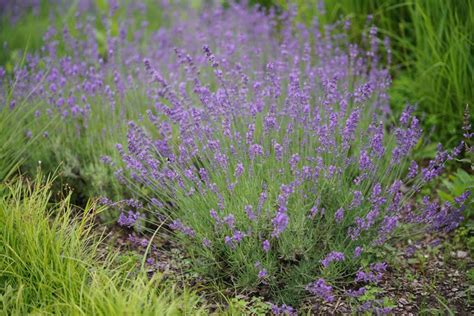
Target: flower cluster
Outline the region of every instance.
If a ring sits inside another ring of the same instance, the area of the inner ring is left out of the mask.
[[[383,274],[386,271],[387,267],[386,263],[373,263],[370,267],[368,272],[362,271],[364,270],[360,270],[356,273],[356,277],[355,281],[357,282],[372,283],[377,283],[382,280]]]
[[[128,227],[129,228],[133,226],[137,220],[139,216],[139,214],[135,212],[131,211],[130,210],[127,214],[121,213],[117,222],[120,226]]]
[[[292,307],[288,305],[284,304],[283,304],[280,306],[273,304],[271,306],[271,310],[274,315],[279,315],[292,316],[297,315],[297,311]]]
[[[344,253],[334,251],[332,252],[322,260],[321,259],[321,263],[324,267],[328,267],[331,262],[336,261],[343,261],[345,258]],[[336,213],[337,215],[337,212]]]
[[[312,294],[316,296],[320,297],[329,302],[332,302],[334,299],[333,290],[331,286],[326,283],[324,279],[320,278],[320,279],[306,286],[306,290]]]

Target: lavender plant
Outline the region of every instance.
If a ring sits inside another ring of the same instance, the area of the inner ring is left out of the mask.
[[[26,104],[20,111],[30,111],[35,103],[34,116],[30,115],[31,124],[17,131],[28,138],[42,138],[37,149],[28,153],[24,169],[34,174],[40,160],[43,168],[52,171],[61,163],[65,180],[76,189],[76,194],[83,198],[104,193],[112,197],[128,195],[114,180],[113,175],[100,160],[100,156],[110,156],[118,160],[114,144],[126,140],[126,122],[131,119],[140,121],[147,111],[160,106],[153,92],[155,88],[148,84],[149,77],[141,63],[145,56],[154,61],[154,65],[165,73],[168,80],[180,79],[180,64],[185,56],[178,57],[174,51],[177,46],[197,55],[203,42],[222,47],[231,55],[237,44],[264,56],[273,52],[267,44],[265,51],[257,48],[259,43],[272,43],[268,21],[262,34],[252,34],[251,29],[261,21],[270,19],[256,9],[251,14],[243,7],[235,7],[232,20],[225,21],[220,6],[212,6],[200,12],[191,9],[188,2],[170,4],[166,1],[158,5],[146,2],[126,2],[112,1],[103,7],[94,5],[85,0],[76,3],[77,15],[61,29],[51,26],[43,36],[44,45],[39,52],[25,52],[25,62],[12,67],[1,67],[0,102],[3,108],[17,109]],[[245,32],[248,36],[240,38],[233,46],[223,44],[233,38],[232,32],[245,18],[247,23]],[[199,65],[206,64],[206,56],[194,61]],[[222,27],[218,30],[211,24],[219,20]],[[162,26],[157,31],[149,26],[158,24]],[[154,20],[142,19],[151,14]],[[90,15],[90,11],[98,11],[97,16]],[[197,31],[193,33],[182,32],[188,29]],[[237,50],[234,59],[241,58]],[[53,12],[51,25],[55,25]]]
[[[256,26],[252,21],[254,15],[242,12],[242,7],[234,5],[227,10],[219,10],[214,19],[224,36],[217,34],[212,44],[202,43],[202,53],[209,65],[203,65],[201,57],[176,48],[177,59],[182,68],[181,76],[161,72],[153,58],[144,58],[143,65],[154,85],[151,97],[157,101],[156,108],[148,112],[148,120],[157,127],[151,132],[135,122],[129,122],[127,146],[117,145],[123,164],[116,173],[120,180],[147,202],[143,210],[151,221],[165,221],[187,248],[197,271],[242,289],[266,291],[273,300],[293,304],[310,294],[331,302],[336,292],[354,296],[364,294],[363,284],[379,282],[388,266],[383,262],[375,262],[373,253],[393,235],[402,224],[421,231],[450,231],[459,224],[469,191],[457,197],[455,203],[438,204],[436,196],[425,195],[420,201],[417,194],[443,171],[444,165],[463,151],[463,143],[452,150],[443,150],[441,146],[435,159],[422,167],[410,160],[410,154],[420,140],[422,131],[409,106],[396,123],[387,120],[389,75],[379,62],[381,54],[374,27],[369,31],[367,49],[348,43],[343,36],[328,29],[322,35],[315,26],[308,28],[294,23],[291,12],[275,21],[273,16],[263,17]],[[256,36],[258,46],[248,47],[240,40]],[[129,212],[123,218],[130,227]],[[237,17],[237,24],[228,23]]]
[[[34,174],[40,161],[43,169],[54,172],[61,163],[63,179],[70,183],[76,191],[75,198],[85,198],[96,195],[122,196],[127,195],[114,180],[113,175],[100,160],[101,155],[115,156],[115,143],[126,138],[126,129],[121,127],[130,119],[138,119],[151,104],[141,83],[145,81],[137,66],[143,58],[144,42],[150,40],[166,44],[169,38],[161,31],[149,34],[146,26],[147,22],[142,17],[148,15],[146,2],[119,5],[117,1],[101,7],[84,0],[74,4],[61,3],[61,11],[65,16],[73,9],[77,9],[77,15],[59,24],[55,11],[51,11],[50,26],[47,32],[41,35],[43,44],[39,51],[25,49],[24,58],[14,65],[8,64],[0,66],[0,103],[6,117],[15,111],[27,115],[27,124],[20,123],[16,131],[15,139],[39,139],[39,147],[24,154],[23,170]],[[20,18],[22,11],[30,10],[31,3],[24,6],[10,6]],[[153,5],[151,12],[157,12],[160,8]],[[89,14],[94,10],[98,10],[97,17]],[[135,16],[141,17],[140,24]],[[160,21],[165,24],[166,16]],[[39,9],[39,3],[33,10]],[[162,63],[167,63],[165,56]],[[7,52],[10,47],[4,47]]]

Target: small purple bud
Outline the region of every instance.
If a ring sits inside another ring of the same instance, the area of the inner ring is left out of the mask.
[[[357,246],[354,251],[354,258],[360,257],[360,254],[361,256],[363,250],[362,247],[358,246]]]
[[[270,244],[269,240],[264,240],[262,244],[263,248],[263,250],[267,253],[269,252],[270,248]]]
[[[344,210],[345,209],[341,208],[337,210],[335,214],[335,220],[337,223],[341,223],[343,221],[344,217]]]

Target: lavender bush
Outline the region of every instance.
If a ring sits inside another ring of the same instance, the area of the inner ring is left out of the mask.
[[[149,58],[155,67],[172,83],[183,79],[182,65],[188,54],[195,56],[194,65],[187,70],[207,65],[207,57],[201,53],[203,43],[222,48],[232,63],[244,60],[248,54],[258,54],[259,58],[252,58],[252,64],[242,65],[248,69],[261,66],[266,58],[274,54],[278,42],[274,35],[274,14],[267,15],[257,9],[249,11],[246,6],[233,6],[231,14],[225,14],[220,5],[209,5],[199,11],[193,10],[187,1],[170,3],[163,1],[158,5],[147,1],[127,3],[115,1],[96,6],[91,1],[81,0],[70,8],[64,2],[58,9],[60,13],[68,16],[67,24],[58,29],[56,12],[51,12],[50,26],[46,33],[41,35],[43,44],[39,51],[26,52],[14,65],[0,66],[0,103],[4,109],[19,109],[28,112],[28,127],[18,129],[18,133],[27,138],[41,138],[38,147],[28,153],[23,169],[33,174],[41,161],[42,168],[52,171],[60,164],[66,182],[73,186],[80,201],[88,197],[100,194],[122,197],[129,195],[117,183],[111,172],[102,161],[101,157],[106,156],[105,161],[119,160],[114,144],[126,140],[126,123],[130,120],[140,121],[142,125],[154,126],[151,122],[142,121],[148,111],[160,110],[161,104],[155,92],[156,88],[143,64],[144,57]],[[39,8],[36,2],[24,6],[14,7],[20,17],[25,10]],[[241,28],[241,38],[234,34],[236,28]],[[205,80],[218,84],[209,75]],[[259,27],[259,32],[255,33],[255,27]]]
[[[384,262],[374,262],[374,252],[392,236],[402,224],[421,231],[450,231],[459,224],[469,192],[459,196],[454,204],[439,204],[435,196],[417,194],[443,171],[445,164],[461,153],[464,143],[450,151],[439,148],[436,158],[421,167],[409,159],[412,151],[419,143],[422,131],[409,106],[396,122],[389,121],[387,88],[390,84],[390,75],[379,63],[381,56],[375,28],[367,35],[367,50],[348,43],[344,36],[327,28],[322,35],[316,22],[310,27],[295,24],[291,12],[283,17],[263,16],[255,23],[255,13],[242,12],[242,7],[233,4],[228,10],[216,9],[213,28],[220,31],[209,44],[203,36],[202,56],[180,48],[175,50],[180,69],[162,73],[160,63],[152,58],[144,58],[143,65],[154,85],[150,97],[157,101],[154,109],[148,112],[148,121],[156,126],[153,130],[143,128],[140,123],[130,121],[127,146],[117,145],[124,167],[117,170],[117,177],[148,203],[144,210],[152,221],[165,220],[189,251],[196,269],[220,281],[249,290],[262,289],[274,300],[294,304],[309,294],[331,301],[337,291],[352,296],[363,295],[365,284],[380,281],[387,267]],[[203,64],[203,55],[207,60],[207,66]]]
[[[0,66],[0,98],[1,110],[23,112],[25,124],[19,124],[16,139],[39,139],[37,147],[24,155],[26,159],[22,167],[27,172],[34,173],[40,161],[43,169],[54,172],[60,164],[65,179],[75,189],[79,199],[105,193],[111,197],[127,195],[114,179],[113,175],[99,159],[104,155],[116,157],[115,144],[126,139],[126,122],[131,119],[139,119],[155,102],[148,97],[146,73],[142,69],[142,62],[145,52],[164,65],[173,64],[173,39],[189,40],[183,37],[171,35],[180,33],[183,24],[167,30],[150,31],[150,25],[166,24],[177,14],[174,6],[164,3],[160,6],[147,5],[148,1],[127,4],[114,1],[95,6],[94,1],[82,0],[73,4],[59,1],[58,11],[50,11],[50,26],[46,33],[40,35],[43,45],[39,51],[26,51],[10,63]],[[37,0],[19,5],[12,5],[11,0],[1,4],[14,10],[19,18],[31,9],[35,12],[41,9]],[[5,52],[13,56],[19,55],[8,46],[4,45]],[[151,51],[148,47],[150,42],[156,45]],[[60,23],[57,14],[61,14],[64,24]],[[148,21],[143,17],[152,16],[154,20]]]

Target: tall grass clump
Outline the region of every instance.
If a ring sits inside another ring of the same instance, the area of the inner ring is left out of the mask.
[[[7,315],[40,314],[95,315],[176,315],[202,312],[197,305],[199,302],[198,297],[184,289],[179,295],[172,286],[162,283],[157,275],[150,278],[130,262],[118,264],[116,258],[117,254],[107,254],[105,248],[100,250],[101,240],[93,231],[93,221],[97,212],[102,211],[90,203],[83,209],[74,208],[70,203],[70,196],[66,196],[62,201],[54,205],[50,204],[51,192],[51,179],[38,178],[35,182],[18,181],[9,183],[7,193],[0,201],[0,313]]]
[[[452,203],[439,204],[436,197],[427,192],[422,198],[418,193],[443,171],[446,164],[464,151],[464,142],[452,150],[444,150],[440,145],[436,157],[426,165],[419,165],[410,158],[411,152],[419,143],[422,131],[411,107],[407,107],[397,120],[390,120],[387,91],[391,82],[388,70],[378,63],[385,54],[378,44],[376,27],[372,27],[366,37],[365,49],[349,42],[344,34],[333,32],[330,26],[320,33],[315,21],[310,28],[295,22],[293,10],[277,18],[271,14],[254,23],[254,13],[234,4],[225,9],[215,9],[214,26],[225,30],[225,41],[202,42],[202,53],[194,55],[178,47],[175,52],[181,66],[179,76],[172,70],[162,71],[160,62],[145,58],[142,64],[152,82],[151,97],[157,101],[157,106],[148,112],[148,122],[156,127],[147,129],[144,122],[129,122],[128,143],[116,145],[123,161],[115,161],[118,178],[147,204],[141,209],[134,206],[120,215],[119,224],[130,227],[144,223],[136,220],[141,216],[155,223],[164,221],[186,248],[197,271],[219,282],[249,291],[260,291],[275,302],[298,305],[308,294],[331,302],[337,292],[351,296],[363,295],[367,284],[379,282],[388,266],[376,255],[378,249],[396,235],[400,226],[410,227],[414,232],[449,231],[459,224],[470,192],[465,192]],[[258,46],[248,46],[240,40],[256,38]]]

